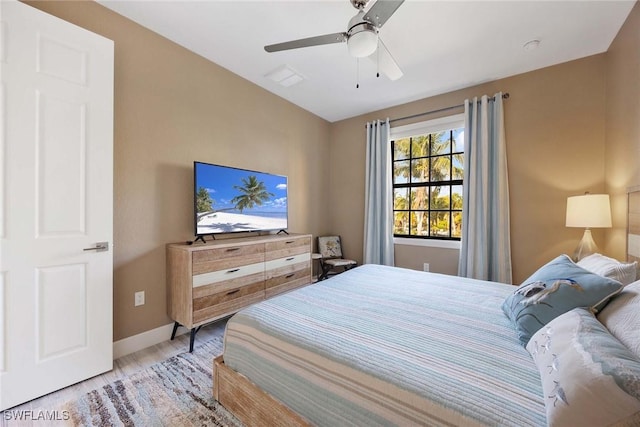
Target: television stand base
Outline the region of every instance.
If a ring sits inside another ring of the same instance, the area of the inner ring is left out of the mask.
[[[279,230],[276,234],[280,234],[283,233],[289,235],[289,233],[284,229]]]
[[[206,239],[205,241],[204,235],[199,235],[192,241],[187,241],[186,243],[189,245],[191,245],[199,241],[202,241],[203,244],[206,244]],[[215,241],[215,236],[214,239]]]

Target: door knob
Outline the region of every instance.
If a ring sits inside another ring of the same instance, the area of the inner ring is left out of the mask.
[[[107,251],[109,248],[109,243],[107,242],[97,242],[95,247],[85,248],[84,247],[83,251],[94,251],[98,252]]]

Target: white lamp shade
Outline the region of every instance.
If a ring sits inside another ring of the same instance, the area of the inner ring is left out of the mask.
[[[567,201],[566,220],[566,227],[595,228],[608,228],[612,226],[609,195],[605,194],[584,194],[586,195],[568,197]]]

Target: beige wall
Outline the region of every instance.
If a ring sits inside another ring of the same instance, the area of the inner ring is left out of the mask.
[[[328,229],[326,187],[323,179],[328,173],[328,157],[329,123],[93,2],[28,2],[32,5],[115,41],[114,244],[114,341],[171,323],[166,314],[165,243],[193,239],[192,162],[196,160],[289,175],[290,231],[318,234]],[[134,308],[134,291],[146,291],[146,305]]]
[[[329,194],[332,230],[342,235],[347,255],[362,260],[364,195],[365,123],[375,119],[400,117],[460,104],[467,98],[500,91],[510,93],[510,98],[504,102],[510,194],[513,281],[518,284],[543,264],[562,252],[572,254],[584,230],[564,227],[566,199],[570,195],[604,191],[605,87],[605,58],[603,54],[590,57],[453,92],[338,122],[332,125],[330,158],[331,168]],[[429,262],[431,271],[453,274],[457,272],[458,251],[453,250],[396,245],[396,266],[421,269],[424,262]],[[604,244],[604,232],[594,229],[594,240]]]
[[[606,250],[608,254],[619,259],[624,259],[626,254],[627,200],[626,191],[628,187],[640,185],[640,17],[640,4],[636,3],[625,23],[611,45],[606,55],[606,187],[611,197],[613,228],[606,232]]]

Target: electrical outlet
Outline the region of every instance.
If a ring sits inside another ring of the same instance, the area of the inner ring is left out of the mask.
[[[145,292],[143,291],[138,291],[140,292],[135,292],[134,297],[134,306],[140,306],[145,304]]]
[[[423,266],[423,271],[428,272],[430,271],[430,264],[428,263],[424,263]]]

